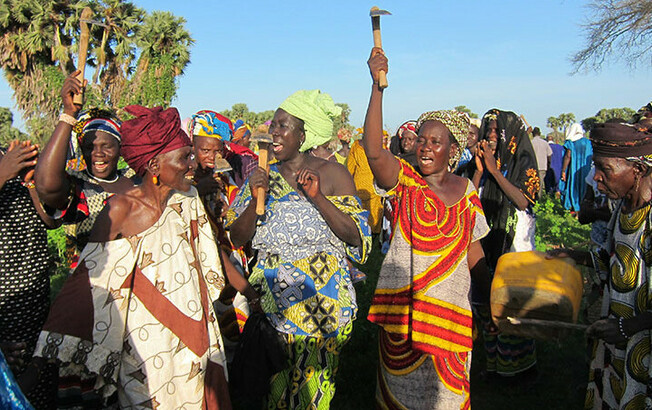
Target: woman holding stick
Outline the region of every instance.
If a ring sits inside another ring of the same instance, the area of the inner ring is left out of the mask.
[[[393,156],[382,144],[382,105],[383,91],[378,85],[379,72],[388,70],[387,59],[380,48],[374,48],[368,63],[373,81],[371,96],[365,121],[364,148],[377,184],[396,196],[396,219],[392,241],[383,264],[368,319],[381,326],[379,339],[380,359],[376,403],[381,408],[439,409],[468,408],[470,404],[470,370],[472,343],[471,278],[478,285],[476,298],[484,309],[488,308],[490,284],[480,240],[489,231],[478,195],[471,181],[452,174],[469,134],[469,119],[465,114],[448,110],[426,112],[420,116],[416,124],[416,168]]]
[[[342,165],[313,156],[307,152],[311,147],[322,144],[331,139],[333,124],[332,119],[339,114],[339,109],[328,95],[315,90],[309,91],[301,90],[286,99],[275,113],[268,132],[273,136],[273,151],[277,162],[270,166],[269,177],[262,167],[255,171],[238,194],[227,215],[227,223],[234,246],[240,246],[251,239],[253,248],[258,250],[258,258],[249,280],[260,295],[259,305],[272,325],[287,342],[289,358],[288,368],[272,376],[270,383],[271,391],[267,399],[269,408],[327,408],[335,392],[335,379],[341,349],[350,337],[357,307],[347,256],[360,263],[365,261],[371,246],[370,230],[367,224],[368,212],[362,209],[351,177]],[[265,213],[260,220],[255,213],[260,187],[266,191]]]

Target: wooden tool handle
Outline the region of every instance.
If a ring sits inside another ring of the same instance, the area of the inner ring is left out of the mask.
[[[260,216],[264,215],[265,209],[265,198],[266,196],[264,188],[260,187],[259,186],[258,191],[256,207],[256,214]],[[268,144],[260,144],[259,157],[258,165],[262,168],[269,172],[268,167]]]
[[[82,89],[84,86],[85,69],[88,51],[88,47],[90,32],[88,25],[89,24],[83,20],[89,20],[92,14],[92,10],[87,7],[82,11],[80,25],[80,37],[78,46],[78,68],[80,72],[77,78],[82,84]],[[83,93],[73,95],[73,103],[77,105],[83,105]]]
[[[380,18],[376,16],[377,17],[372,17],[372,27],[374,43],[374,47],[382,48],[382,44],[380,28]],[[379,71],[379,87],[382,89],[387,88],[388,85],[385,71]]]

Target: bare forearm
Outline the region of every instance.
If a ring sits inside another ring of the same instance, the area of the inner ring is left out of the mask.
[[[374,83],[372,86],[372,90],[364,125],[364,136],[362,142],[369,165],[379,185],[383,188],[390,188],[396,185],[398,174],[398,161],[390,152],[383,148],[382,111],[382,103],[383,91]]]
[[[236,248],[244,246],[248,241],[252,239],[256,231],[257,215],[255,210],[256,206],[256,201],[253,197],[245,210],[233,223],[229,229],[230,231],[230,237],[233,244]]]
[[[567,170],[571,160],[571,154],[570,150],[567,150],[564,156],[562,164],[562,173],[565,173]]]
[[[383,91],[379,89],[376,84],[372,84],[372,90],[366,115],[364,125],[364,134],[362,142],[368,159],[378,159],[384,150],[382,146],[382,140],[383,136],[382,129],[382,105]]]
[[[30,188],[29,191],[31,199],[38,214],[45,224],[48,229],[53,229],[59,226],[58,221],[49,216],[45,211],[39,200],[38,195],[35,188]]]
[[[529,204],[527,199],[521,191],[504,177],[500,171],[496,170],[491,174],[503,192],[516,207],[520,210],[525,210]]]
[[[482,172],[478,170],[476,170],[473,175],[472,180],[473,185],[475,186],[476,190],[479,190],[482,176]]]
[[[64,122],[60,121],[40,156],[36,166],[34,178],[39,198],[48,205],[57,208],[65,206],[67,199],[69,188],[69,182],[65,171],[68,147],[68,143],[72,130],[72,126]]]
[[[356,225],[350,216],[341,211],[329,200],[324,195],[320,195],[312,201],[315,205],[326,222],[338,238],[350,245],[355,246],[361,246],[362,242]]]

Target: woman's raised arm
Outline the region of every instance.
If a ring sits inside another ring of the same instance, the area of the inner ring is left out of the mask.
[[[365,119],[364,130],[363,144],[369,165],[379,186],[385,189],[393,188],[397,184],[400,165],[399,160],[383,147],[382,110],[382,105],[383,91],[378,85],[378,77],[380,70],[388,72],[388,61],[381,48],[373,48],[368,63],[373,81],[371,95]]]

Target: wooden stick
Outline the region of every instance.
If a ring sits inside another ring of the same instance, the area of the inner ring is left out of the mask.
[[[382,48],[382,44],[380,28],[380,16],[372,16],[372,28],[374,43],[374,47]],[[385,71],[379,71],[379,88],[384,89],[388,87],[387,77]]]
[[[259,142],[259,158],[258,165],[269,173],[268,161],[269,147],[269,143]],[[258,191],[256,207],[256,215],[262,216],[265,212],[265,197],[266,199],[265,189],[259,186]]]
[[[541,320],[539,319],[521,318],[507,317],[507,320],[513,325],[524,325],[545,326],[585,331],[590,325],[570,323],[558,321]]]
[[[81,82],[83,90],[84,85],[84,81],[85,69],[88,51],[88,47],[90,32],[87,21],[89,20],[92,14],[92,8],[86,7],[82,11],[80,19],[80,28],[81,32],[78,46],[78,69],[80,72],[77,78]],[[73,101],[75,105],[83,105],[83,91],[82,93],[73,95]]]

